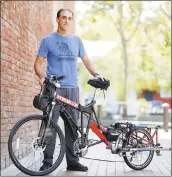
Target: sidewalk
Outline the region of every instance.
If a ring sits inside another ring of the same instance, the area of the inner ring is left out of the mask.
[[[139,171],[135,171],[130,168],[124,163],[123,158],[115,154],[111,154],[110,150],[107,150],[105,145],[103,143],[98,145],[94,146],[89,149],[87,154],[86,157],[91,158],[114,161],[120,161],[118,162],[112,162],[100,161],[88,159],[81,158],[80,161],[82,164],[87,165],[89,169],[87,172],[67,171],[66,170],[66,162],[64,157],[64,159],[60,166],[52,173],[47,176],[171,176],[171,152],[169,151],[162,151],[162,156],[158,156],[155,154],[151,163],[148,167],[143,170]],[[166,132],[160,128],[159,133],[159,141],[163,147],[171,147],[171,130],[168,131],[170,132]],[[26,175],[22,173],[14,166],[10,166],[10,167],[6,169],[1,172],[1,176],[26,176]],[[94,139],[98,139],[95,134],[91,132],[90,134],[91,134],[90,138]]]

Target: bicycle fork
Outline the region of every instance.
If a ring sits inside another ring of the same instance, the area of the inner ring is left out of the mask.
[[[55,103],[55,101],[52,102],[52,107],[50,112],[48,121],[44,120],[42,121],[41,126],[38,134],[38,138],[39,136],[41,139],[40,143],[39,141],[40,145],[41,145],[45,143],[46,139],[46,133],[47,127],[49,127],[51,119],[52,119],[52,114],[54,109]]]

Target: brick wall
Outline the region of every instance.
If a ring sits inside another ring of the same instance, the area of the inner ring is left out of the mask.
[[[41,41],[42,37],[53,31],[57,25],[55,20],[57,11],[62,7],[66,7],[71,8],[74,12],[74,2],[72,1],[65,2],[61,1],[16,1],[1,1],[1,170],[7,167],[11,164],[11,161],[8,154],[7,145],[8,138],[10,130],[16,122],[16,121],[25,116],[30,114],[41,113],[32,106],[33,96],[38,93],[40,89],[38,82],[38,78],[35,74],[33,65],[36,57],[37,51]],[[73,31],[74,33],[74,26]]]
[[[34,96],[40,89],[37,78],[34,71],[33,66],[36,56],[37,51],[40,43],[41,38],[48,33],[52,32],[52,1],[44,1],[40,3],[40,1],[1,1],[1,169],[9,165],[10,160],[9,160],[7,148],[7,142],[9,134],[10,129],[18,119],[29,114],[38,112],[32,105],[32,101]]]

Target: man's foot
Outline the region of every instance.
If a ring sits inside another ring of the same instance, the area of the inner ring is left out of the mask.
[[[48,169],[53,165],[49,163],[45,163],[40,167],[39,171],[43,171]]]
[[[75,171],[87,171],[88,169],[88,167],[86,166],[84,166],[79,163],[73,163],[75,164],[68,165],[66,169],[68,170]]]

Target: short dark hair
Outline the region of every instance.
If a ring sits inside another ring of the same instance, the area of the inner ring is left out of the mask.
[[[64,8],[60,9],[57,13],[57,18],[61,17],[60,16],[60,13],[63,11],[67,11],[71,12],[73,17],[74,17],[74,15],[72,11],[73,10],[71,10],[67,8]]]

